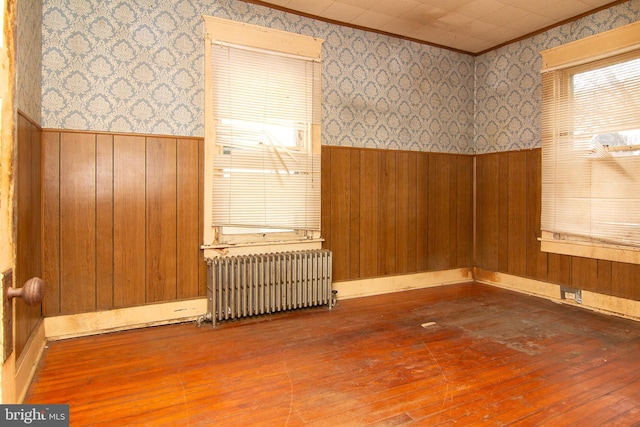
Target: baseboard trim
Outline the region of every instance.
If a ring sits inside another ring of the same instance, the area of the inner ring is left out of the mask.
[[[15,377],[16,403],[22,403],[27,393],[32,380],[34,376],[38,365],[46,347],[46,342],[44,322],[40,320],[28,340],[20,356],[16,362]]]
[[[189,300],[155,304],[127,308],[60,316],[48,317],[44,319],[46,338],[50,340],[56,340],[139,328],[191,321],[196,319],[207,312],[207,298]]]
[[[570,300],[563,300],[561,297],[561,285],[530,279],[517,276],[474,268],[473,273],[476,282],[482,283],[534,296],[545,298],[555,302],[575,306],[602,313],[630,319],[640,321],[640,301],[631,300],[623,298],[601,294],[581,289],[582,303],[577,303]]]
[[[467,282],[473,280],[472,270],[469,268],[426,272],[402,275],[389,276],[336,282],[333,283],[333,290],[338,292],[337,299],[346,299],[378,295],[402,291]]]

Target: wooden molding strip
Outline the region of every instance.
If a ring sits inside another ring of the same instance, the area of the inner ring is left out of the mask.
[[[412,274],[380,277],[338,282],[333,282],[333,290],[338,291],[337,296],[338,300],[385,294],[395,292],[438,286],[468,282],[473,280],[472,270],[468,268],[461,268],[450,270],[425,272]]]
[[[19,403],[23,402],[42,356],[46,345],[46,341],[44,323],[41,319],[32,333],[15,365],[15,402]]]
[[[43,128],[41,132],[48,133],[75,134],[85,134],[100,135],[115,136],[136,137],[160,139],[189,140],[204,140],[204,136],[194,136],[154,134],[149,134],[126,132],[105,131],[91,130],[66,129],[56,128]]]
[[[534,296],[548,299],[558,303],[569,304],[605,314],[636,320],[640,320],[640,301],[611,296],[584,290],[581,290],[582,298],[581,305],[570,300],[565,300],[561,299],[561,285],[530,279],[517,276],[474,268],[474,275],[475,281],[486,284]]]
[[[190,300],[148,305],[86,313],[48,317],[44,319],[46,338],[50,340],[54,340],[146,327],[196,320],[200,316],[207,312],[207,298],[199,298]]]

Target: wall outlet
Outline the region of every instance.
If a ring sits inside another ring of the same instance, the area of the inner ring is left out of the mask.
[[[560,294],[561,300],[566,300],[580,304],[582,304],[581,290],[577,289],[574,289],[566,287],[561,287]]]

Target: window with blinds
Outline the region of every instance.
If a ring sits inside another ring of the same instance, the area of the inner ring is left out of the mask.
[[[320,230],[320,166],[321,68],[319,52],[312,56],[300,54],[300,50],[280,45],[269,46],[267,34],[273,30],[230,22],[230,26],[243,25],[242,36],[255,30],[258,43],[233,36],[210,37],[205,57],[208,83],[205,125],[206,129],[205,145],[212,154],[206,158],[205,175],[210,182],[211,208],[206,215],[215,231],[214,243],[230,243],[285,239],[303,239]],[[227,23],[217,19],[213,24],[224,27]]]
[[[542,249],[559,253],[628,262],[640,262],[640,49],[634,48],[621,53],[598,54],[595,60],[586,58],[543,70],[542,119]]]

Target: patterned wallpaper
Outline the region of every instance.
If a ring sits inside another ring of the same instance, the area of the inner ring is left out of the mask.
[[[539,71],[541,67],[541,58],[538,52],[640,20],[640,0],[632,0],[535,36],[490,52],[476,58],[476,111],[474,120],[475,128],[474,148],[477,153],[484,153],[537,148],[541,146],[540,115],[541,84],[542,80]]]
[[[18,57],[16,73],[17,78],[16,103],[17,107],[36,123],[41,123],[42,52],[41,19],[42,0],[21,0],[17,2],[16,17],[17,24],[16,47]]]
[[[323,144],[364,147],[472,154],[540,147],[539,101],[541,81],[539,51],[632,22],[640,20],[640,0],[633,0],[475,58],[467,55],[305,18],[234,0],[181,0],[170,2],[159,0],[43,0],[42,85],[42,127],[169,135],[203,136],[203,86],[202,13],[323,38]]]
[[[473,58],[466,55],[376,34],[338,26],[234,0],[181,0],[173,2],[157,0],[43,0],[43,48],[42,127],[53,128],[195,136],[203,136],[203,70],[202,13],[319,37],[326,40],[323,47],[323,144],[440,152],[471,153],[473,137]]]

